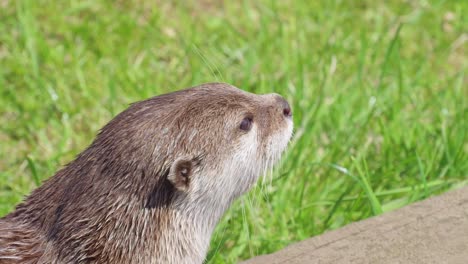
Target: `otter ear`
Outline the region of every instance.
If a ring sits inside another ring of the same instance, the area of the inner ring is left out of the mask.
[[[193,172],[193,169],[194,165],[192,160],[183,158],[178,158],[172,165],[170,169],[170,171],[168,175],[168,179],[177,190],[182,191],[187,191],[190,183],[190,178]]]

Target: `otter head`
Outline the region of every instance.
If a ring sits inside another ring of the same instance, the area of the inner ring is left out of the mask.
[[[227,84],[211,83],[159,96],[134,104],[108,124],[97,138],[95,144],[108,150],[101,153],[108,161],[104,163],[105,173],[112,178],[112,186],[126,189],[122,192],[133,197],[130,203],[137,202],[136,208],[144,207],[152,216],[148,221],[159,221],[157,241],[166,236],[165,244],[159,245],[155,251],[166,251],[168,247],[180,248],[180,242],[169,246],[167,241],[199,241],[182,247],[181,252],[191,248],[201,249],[186,255],[192,260],[196,254],[202,260],[207,249],[212,231],[220,218],[232,201],[250,188],[261,174],[267,170],[278,160],[288,144],[293,131],[292,113],[289,104],[278,94],[257,95],[246,92]],[[176,240],[175,237],[185,233],[184,237]],[[166,262],[184,262],[179,260]]]
[[[290,105],[278,94],[257,95],[248,93],[227,84],[212,83],[160,96],[135,104],[128,110],[130,114],[118,122],[133,128],[131,132],[126,130],[120,131],[127,136],[127,140],[115,140],[124,149],[135,148],[135,143],[139,142],[141,148],[133,161],[134,165],[153,169],[153,173],[148,173],[158,179],[154,184],[158,185],[149,195],[146,206],[150,207],[162,201],[168,202],[173,206],[192,207],[196,204],[223,212],[231,201],[249,189],[259,176],[273,165],[279,158],[290,140],[293,126]],[[161,192],[171,196],[170,200],[155,193],[161,191],[161,185],[169,186],[170,191]],[[128,146],[121,145],[124,141],[128,142]]]

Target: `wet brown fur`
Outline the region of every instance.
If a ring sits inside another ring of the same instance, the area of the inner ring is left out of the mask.
[[[242,132],[233,132],[244,115],[253,115],[261,128],[259,137],[264,138],[281,127],[280,120],[272,120],[273,112],[279,110],[272,103],[266,104],[256,97],[225,84],[213,83],[151,98],[134,104],[111,120],[100,132],[92,144],[75,159],[36,189],[11,213],[0,220],[0,263],[147,263],[151,258],[143,253],[138,257],[139,250],[145,248],[157,255],[165,254],[159,245],[168,241],[161,233],[174,228],[171,222],[175,215],[184,214],[197,216],[195,210],[185,204],[187,193],[178,190],[167,178],[172,164],[181,156],[186,157],[193,164],[195,172],[217,169],[217,165],[236,147],[236,143]],[[194,254],[185,242],[179,242],[170,250],[176,254],[187,255]],[[203,200],[209,193],[190,194],[194,201]],[[233,196],[225,198],[230,201],[237,198]],[[188,178],[186,184],[190,184],[192,179]]]

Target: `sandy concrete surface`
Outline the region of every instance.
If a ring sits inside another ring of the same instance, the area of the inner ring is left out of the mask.
[[[242,262],[246,264],[273,263],[318,263],[322,264],[329,263],[384,263],[393,264],[398,263],[405,264],[409,263],[468,264],[468,186],[460,189],[427,199],[388,213],[362,221],[350,224],[342,228],[306,240],[289,246],[275,253],[261,256]]]

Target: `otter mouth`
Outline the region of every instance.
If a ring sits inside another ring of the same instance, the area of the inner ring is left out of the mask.
[[[249,185],[249,189],[256,184],[258,179],[262,177],[261,184],[266,184],[271,183],[273,179],[274,170],[275,166],[279,163],[288,147],[293,135],[293,122],[291,116],[286,116],[285,121],[285,125],[282,126],[280,130],[275,133],[270,135],[265,146],[263,150],[263,155],[261,155],[261,159],[256,164],[258,167],[255,174],[250,179]]]
[[[287,118],[290,120],[286,120],[287,126],[279,133],[275,133],[272,137],[267,151],[269,154],[266,161],[265,161],[267,169],[272,169],[275,164],[281,159],[283,154],[287,149],[292,137],[293,133],[293,126],[291,118]]]

